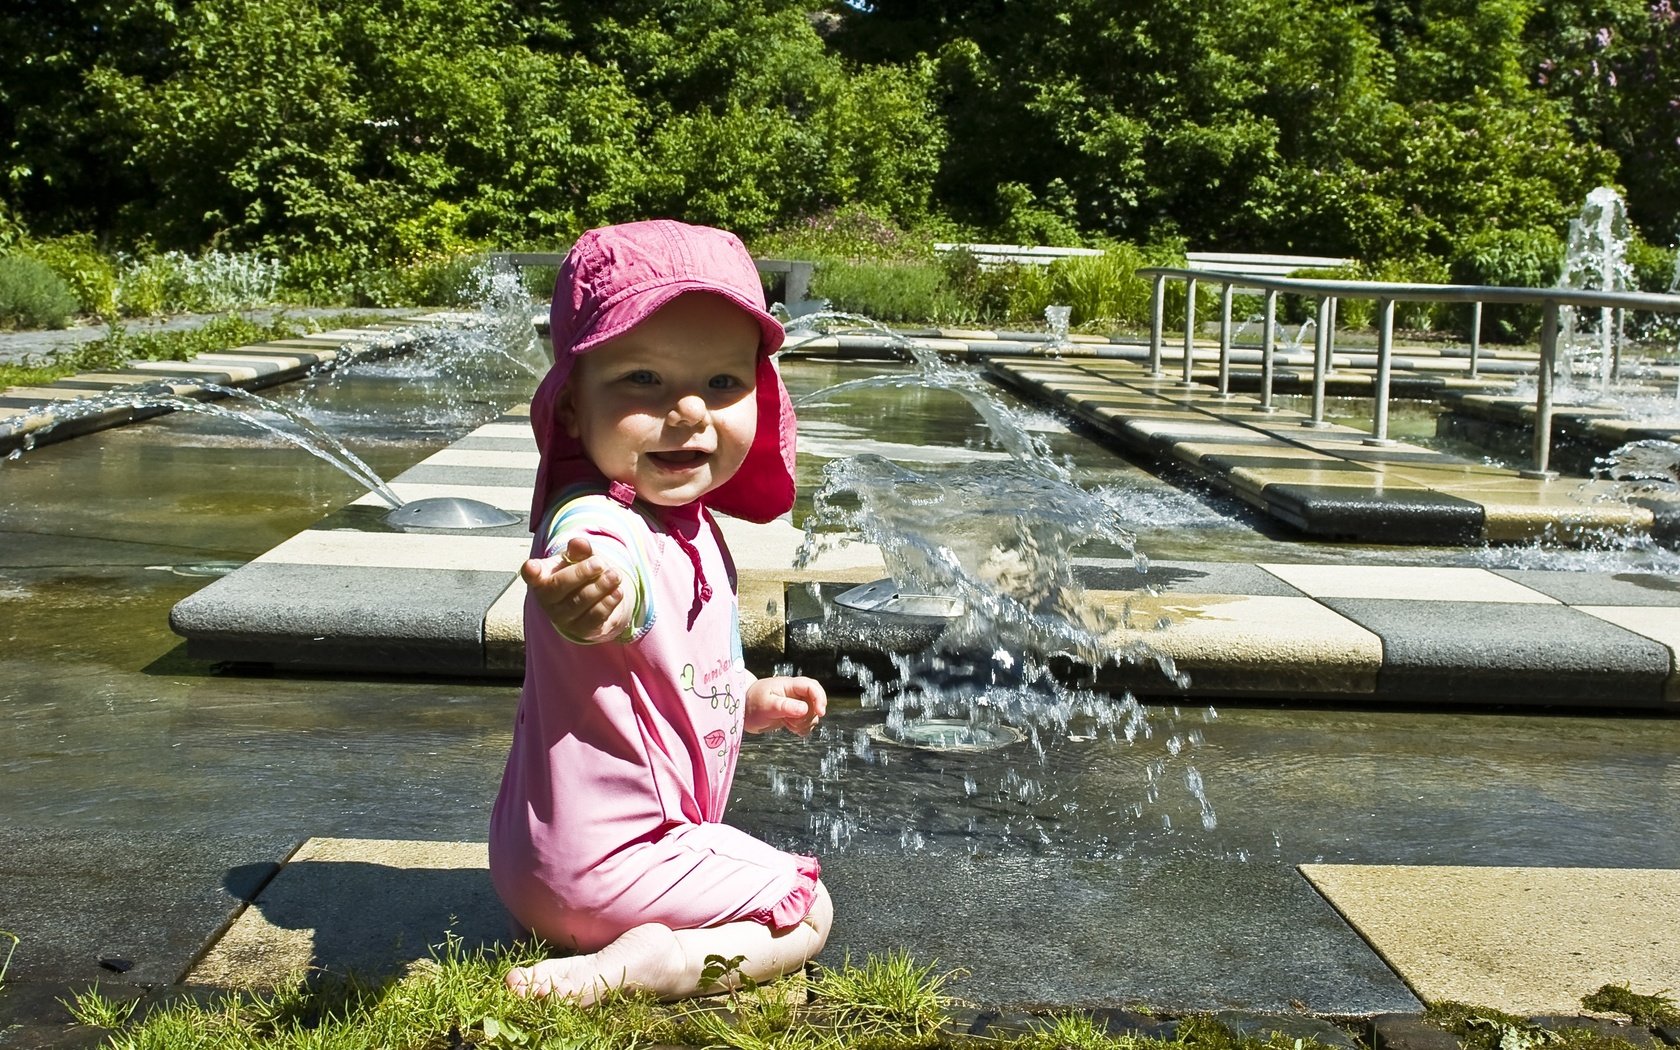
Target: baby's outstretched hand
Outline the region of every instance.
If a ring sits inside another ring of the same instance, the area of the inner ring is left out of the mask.
[[[562,556],[527,560],[520,571],[523,580],[555,627],[565,636],[591,643],[614,640],[623,635],[629,626],[630,606],[626,601],[620,572],[598,559],[591,559],[592,548],[588,539],[582,536],[573,536]]]
[[[807,677],[776,676],[757,680],[747,689],[744,717],[746,731],[758,733],[782,728],[801,736],[807,735],[816,727],[826,710],[826,694],[820,683]]]

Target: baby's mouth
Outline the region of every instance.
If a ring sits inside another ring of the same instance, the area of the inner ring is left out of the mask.
[[[677,450],[649,453],[650,458],[664,465],[671,466],[692,466],[704,460],[709,453],[702,450],[692,449]]]

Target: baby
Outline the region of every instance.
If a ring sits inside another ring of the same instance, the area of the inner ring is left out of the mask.
[[[510,751],[489,832],[490,869],[497,892],[521,929],[578,954],[513,969],[506,980],[514,991],[590,1004],[611,989],[645,990],[665,999],[698,994],[707,957],[744,958],[731,976],[766,980],[798,968],[824,947],[833,912],[815,858],[788,854],[721,822],[744,732],[811,732],[827,709],[823,687],[808,677],[755,678],[744,665],[738,631],[734,568],[711,511],[765,523],[790,510],[794,495],[795,415],[771,356],[782,346],[783,328],[766,310],[756,267],[738,239],[724,231],[660,220],[597,229],[580,237],[561,267],[552,308],[554,363],[532,401],[532,420],[540,453],[532,517],[533,555],[524,565],[526,673]]]

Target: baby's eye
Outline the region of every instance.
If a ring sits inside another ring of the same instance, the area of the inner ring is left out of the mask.
[[[731,390],[741,388],[744,384],[734,376],[725,374],[713,376],[709,381],[709,388],[716,390]]]
[[[651,370],[639,369],[627,374],[624,378],[626,382],[635,385],[650,385],[658,382],[657,377]]]

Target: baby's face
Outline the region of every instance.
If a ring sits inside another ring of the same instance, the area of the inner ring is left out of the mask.
[[[717,295],[689,292],[672,300],[635,328],[579,356],[559,404],[559,418],[571,436],[578,439],[592,462],[610,480],[630,484],[641,498],[657,505],[676,506],[688,503],[729,480],[740,467],[755,437],[757,418],[756,382],[760,328],[748,314]]]

